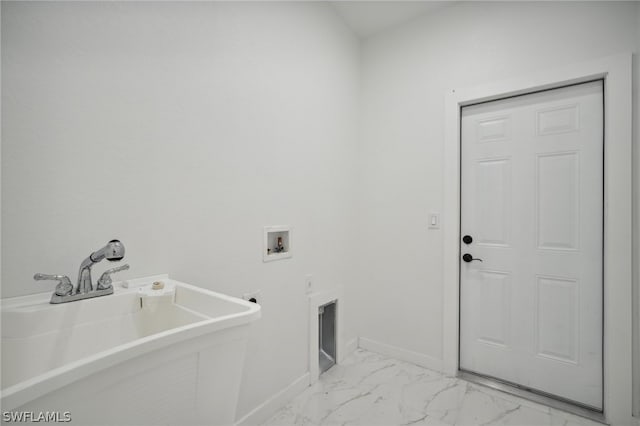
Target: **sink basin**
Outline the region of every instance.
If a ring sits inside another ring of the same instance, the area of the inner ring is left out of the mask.
[[[158,391],[157,378],[145,384],[140,377],[147,377],[150,364],[157,363],[154,378],[171,373],[171,369],[192,367],[201,371],[193,376],[194,401],[183,401],[184,392],[176,396],[177,402],[167,401],[157,413],[158,420],[165,424],[169,415],[181,423],[217,422],[228,418],[232,423],[235,406],[247,336],[247,326],[261,315],[259,305],[173,280],[165,275],[129,281],[126,289],[122,283],[115,283],[113,295],[56,305],[49,304],[49,293],[2,300],[2,410],[44,411],[61,408],[60,401],[64,396],[64,408],[69,410],[72,420],[80,422],[117,424],[121,421],[139,424],[154,424],[153,416],[135,414],[147,412],[140,404],[145,398],[139,396],[147,385],[150,391]],[[224,413],[212,410],[210,402],[193,411],[199,400],[216,397],[226,400],[219,404]],[[224,385],[224,391],[214,392],[215,384],[204,382],[215,375]],[[92,399],[80,397],[81,404],[73,404],[75,395],[81,395],[91,388]],[[159,280],[165,282],[165,288],[158,292],[151,289],[151,282]],[[115,398],[112,379],[122,375]],[[164,382],[165,391],[169,394],[177,387],[170,382]],[[206,359],[191,356],[204,351],[208,354]],[[193,350],[186,352],[182,349],[188,344],[195,345]],[[224,359],[227,364],[216,365],[216,357]],[[236,395],[233,403],[227,401],[229,393]],[[108,398],[110,404],[104,404],[102,398]],[[94,399],[99,403],[87,403]]]

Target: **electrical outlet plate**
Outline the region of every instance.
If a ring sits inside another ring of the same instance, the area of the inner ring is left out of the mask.
[[[307,274],[305,277],[305,285],[306,293],[309,294],[313,292],[313,275],[311,274]]]

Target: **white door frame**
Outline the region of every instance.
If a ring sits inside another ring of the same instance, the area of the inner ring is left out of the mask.
[[[459,368],[459,290],[460,216],[460,110],[462,106],[484,101],[604,78],[605,179],[604,186],[604,343],[603,351],[604,366],[604,416],[611,425],[629,425],[632,419],[632,54],[622,54],[552,70],[547,70],[518,78],[477,87],[447,91],[445,103],[444,202],[443,210],[444,258],[443,364],[445,373],[455,375]]]

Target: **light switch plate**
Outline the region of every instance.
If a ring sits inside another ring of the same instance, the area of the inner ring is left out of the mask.
[[[429,229],[439,229],[440,227],[440,217],[439,213],[430,213],[429,216],[428,221],[428,225]]]

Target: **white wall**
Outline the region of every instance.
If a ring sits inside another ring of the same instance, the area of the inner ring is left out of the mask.
[[[319,3],[194,3],[2,2],[2,297],[53,290],[54,284],[32,281],[34,272],[69,274],[74,281],[81,260],[112,238],[122,239],[131,269],[119,277],[136,277],[165,272],[180,280],[234,295],[261,289],[262,319],[253,327],[238,413],[244,415],[307,371],[307,301],[304,285],[304,274],[313,273],[317,289],[341,286],[351,280],[355,217],[354,184],[357,141],[358,43],[328,5]],[[262,228],[266,225],[293,226],[293,258],[266,264],[262,262]],[[111,265],[105,262],[94,267],[94,278]]]
[[[535,71],[624,52],[639,52],[636,3],[513,2],[464,2],[450,7],[369,39],[363,45],[363,90],[362,109],[363,133],[360,155],[363,164],[360,233],[360,277],[357,303],[358,317],[357,328],[359,336],[422,355],[425,362],[437,365],[442,358],[442,276],[443,230],[429,230],[426,225],[428,212],[443,212],[444,97],[446,89],[472,86],[528,74]]]

